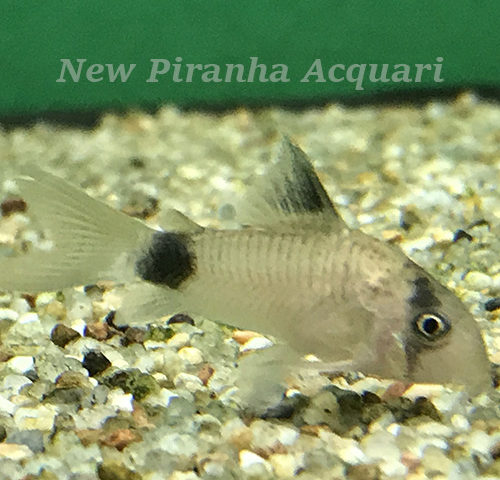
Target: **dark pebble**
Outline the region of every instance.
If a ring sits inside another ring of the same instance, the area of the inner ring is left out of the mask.
[[[4,426],[2,425],[0,425],[0,442],[2,442],[5,440],[7,433],[6,435],[6,430]]]
[[[136,400],[140,400],[147,396],[149,393],[157,391],[159,388],[158,384],[152,376],[144,373],[137,369],[129,369],[127,370],[119,371],[115,373],[103,380],[104,384],[109,387],[119,387],[127,393],[132,393]]]
[[[500,308],[500,297],[496,297],[487,301],[484,306],[485,310],[490,311],[490,312]]]
[[[27,204],[22,198],[18,197],[12,197],[6,199],[0,204],[0,208],[3,216],[6,217],[16,212],[25,212],[27,208]]]
[[[458,229],[454,234],[453,238],[453,242],[456,242],[460,240],[461,239],[465,239],[469,241],[472,241],[473,239],[472,235],[461,229]]]
[[[51,330],[51,338],[52,342],[62,348],[63,348],[71,341],[81,336],[77,331],[76,331],[62,324],[58,324]]]
[[[347,468],[347,480],[378,480],[382,478],[381,473],[378,466],[374,464],[363,464],[359,465],[352,465]]]
[[[180,313],[181,314],[176,314],[169,318],[167,322],[168,326],[169,325],[177,323],[187,323],[193,326],[194,326],[194,321],[189,315]]]
[[[94,376],[102,372],[111,366],[111,362],[100,352],[91,350],[87,353],[83,359],[82,366],[88,370],[90,376]]]
[[[270,419],[274,418],[279,419],[288,419],[292,417],[297,411],[305,407],[308,403],[310,399],[306,396],[301,394],[297,394],[290,397],[285,397],[276,405],[268,408],[261,416],[262,419]]]
[[[126,467],[117,463],[100,463],[97,468],[97,473],[99,480],[141,480],[142,476],[138,473],[134,472]]]
[[[146,330],[136,327],[129,327],[124,331],[124,336],[121,340],[121,345],[126,346],[136,343],[141,344],[144,342],[146,335]]]

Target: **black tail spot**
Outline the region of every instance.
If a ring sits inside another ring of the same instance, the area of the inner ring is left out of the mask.
[[[158,232],[153,235],[151,243],[146,253],[137,261],[135,269],[137,274],[143,279],[153,283],[165,285],[173,289],[177,289],[181,284],[184,281],[194,273],[195,269],[196,260],[191,247],[191,241],[189,236],[181,233],[163,232]]]

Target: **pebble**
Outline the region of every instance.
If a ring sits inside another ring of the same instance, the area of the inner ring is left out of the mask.
[[[117,388],[112,390],[108,394],[108,405],[110,405],[118,410],[126,412],[131,412],[134,410],[134,406],[133,402],[135,397],[130,393],[125,393],[120,389]]]
[[[38,322],[40,321],[38,314],[34,312],[26,312],[28,313],[24,313],[19,316],[18,321],[21,324],[26,324]]]
[[[16,404],[12,402],[0,394],[0,413],[11,415],[15,412],[17,408]]]
[[[378,460],[382,460],[386,462],[390,462],[399,461],[401,453],[397,445],[396,445],[394,436],[387,432],[383,431],[377,431],[364,437],[360,444],[367,457],[375,461]]]
[[[262,420],[255,420],[250,426],[253,437],[252,444],[253,449],[273,449],[278,445],[289,446],[293,445],[299,436],[299,432],[294,428],[278,425]]]
[[[166,342],[168,346],[177,349],[181,349],[181,348],[189,345],[190,341],[190,336],[188,333],[184,332],[179,332],[174,335],[169,339]]]
[[[257,475],[261,472],[271,472],[272,468],[270,464],[265,459],[253,452],[246,449],[244,449],[239,451],[239,463],[242,470],[253,475]]]
[[[4,320],[17,321],[19,317],[19,313],[17,311],[7,308],[0,308],[0,320]]]
[[[27,377],[23,375],[13,374],[8,374],[3,378],[2,385],[2,393],[9,396],[14,394],[18,394],[25,385],[32,384],[32,381]]]
[[[7,361],[7,364],[9,368],[16,372],[22,373],[26,373],[34,368],[34,358],[31,356],[16,356]]]
[[[34,455],[34,453],[28,446],[19,444],[10,443],[0,443],[0,458],[7,458],[14,461],[21,461]]]
[[[450,421],[455,430],[459,432],[465,432],[469,430],[470,428],[470,424],[466,417],[460,414],[455,414],[451,417]]]
[[[467,285],[474,290],[480,290],[487,289],[491,288],[492,284],[492,280],[490,276],[478,271],[471,271],[467,273],[464,279]]]
[[[10,432],[6,440],[6,443],[19,444],[25,445],[30,448],[31,451],[35,453],[39,453],[44,450],[43,433],[39,430],[19,430],[17,431]]]
[[[77,338],[81,335],[73,329],[62,324],[57,324],[51,332],[51,339],[54,344],[62,348],[64,348],[68,343]]]
[[[319,438],[326,443],[331,450],[334,451],[339,458],[346,463],[353,465],[364,463],[368,461],[367,457],[356,440],[342,437],[334,433],[320,429]]]
[[[197,365],[203,362],[203,354],[198,348],[185,346],[178,351],[178,355],[184,360],[193,365]]]
[[[96,351],[89,351],[84,357],[82,364],[83,367],[88,370],[90,376],[99,375],[97,374],[101,373],[109,367],[111,366],[111,362],[100,352]]]
[[[243,352],[267,348],[273,346],[273,342],[267,338],[262,336],[256,336],[251,338],[246,342],[240,346],[240,352]]]
[[[177,375],[174,379],[174,385],[178,388],[184,388],[190,392],[194,393],[195,392],[204,389],[203,383],[200,378],[195,375],[190,374],[182,372]]]
[[[424,468],[426,472],[434,477],[438,473],[445,475],[447,475],[451,469],[453,462],[446,455],[442,450],[432,445],[430,445],[424,449],[423,454],[421,460],[421,464]]]
[[[35,408],[25,407],[21,407],[16,410],[14,416],[14,420],[18,428],[24,430],[34,430],[49,431],[53,428],[54,419],[58,411],[55,405],[40,405]]]
[[[303,455],[295,455],[288,453],[276,453],[269,456],[268,460],[271,465],[276,476],[280,478],[289,478],[294,477],[297,473],[304,465],[303,459]]]
[[[263,336],[258,333],[250,330],[235,330],[232,335],[232,337],[235,341],[241,345],[245,344],[248,341],[253,338],[259,336]]]

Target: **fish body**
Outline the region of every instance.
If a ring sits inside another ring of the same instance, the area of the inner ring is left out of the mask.
[[[216,230],[199,226],[176,211],[170,212],[165,231],[157,231],[89,197],[81,191],[44,172],[37,172],[19,181],[21,193],[52,236],[55,248],[49,252],[35,252],[23,257],[5,259],[0,264],[0,288],[28,291],[51,290],[103,280],[114,280],[126,284],[123,302],[117,317],[123,322],[152,320],[168,311],[178,310],[198,314],[216,321],[272,335],[283,341],[298,355],[313,353],[327,366],[347,368],[409,382],[465,384],[474,394],[491,386],[490,366],[480,332],[474,319],[457,297],[404,255],[400,249],[347,227],[339,215],[304,153],[285,138],[278,160],[248,194],[241,216],[244,227],[238,230]]]

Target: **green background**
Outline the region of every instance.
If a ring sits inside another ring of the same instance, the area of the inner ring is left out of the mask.
[[[0,72],[0,116],[63,111],[94,111],[108,108],[155,107],[165,102],[191,107],[208,106],[259,105],[275,103],[304,103],[356,97],[362,98],[381,91],[467,87],[498,87],[500,83],[499,2],[478,2],[473,0],[400,2],[344,1],[289,2],[283,1],[213,2],[135,2],[124,0],[117,2],[65,2],[49,0],[42,2],[3,0],[0,6],[1,50],[2,65]],[[289,68],[291,81],[287,83],[202,83],[173,83],[165,77],[157,83],[146,83],[152,57],[172,60],[177,56],[183,57],[185,63],[248,63],[249,57],[256,56],[264,64],[285,63]],[[394,64],[434,63],[437,56],[444,57],[442,76],[446,82],[365,84],[365,91],[356,91],[351,83],[303,83],[299,81],[316,58],[320,58],[325,66],[337,63],[383,63]],[[61,58],[86,58],[88,63],[138,64],[127,83],[88,82],[83,75],[79,83],[56,83],[61,71]]]

